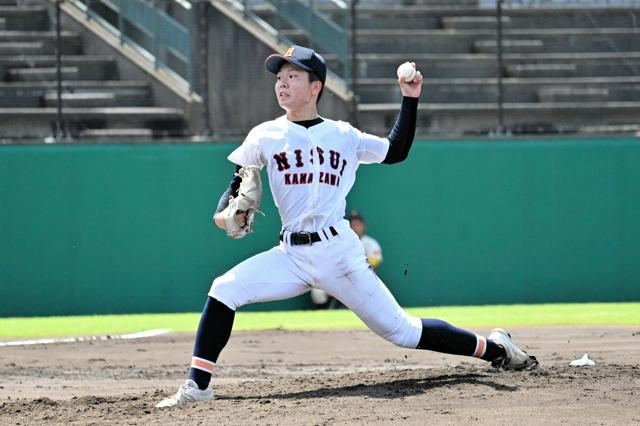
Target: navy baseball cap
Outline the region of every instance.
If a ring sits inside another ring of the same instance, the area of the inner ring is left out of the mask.
[[[316,74],[324,86],[326,78],[326,64],[324,58],[313,50],[302,46],[292,45],[283,55],[273,54],[268,57],[265,62],[266,69],[272,73],[277,74],[284,63],[288,62],[301,68],[309,72]]]
[[[365,222],[364,217],[360,212],[356,210],[353,210],[348,214],[347,219],[349,221],[357,220],[363,222]]]

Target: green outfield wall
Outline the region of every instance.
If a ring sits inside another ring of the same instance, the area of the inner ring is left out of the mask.
[[[383,247],[384,260],[379,273],[403,306],[612,301],[640,301],[640,139],[553,139],[543,140],[416,141],[409,159],[400,165],[364,165],[348,200],[350,208],[360,209],[368,220],[369,232]],[[231,240],[211,224],[211,215],[234,170],[225,158],[235,145],[197,144],[6,146],[0,148],[0,316],[200,311],[212,279],[243,259],[278,243],[279,220],[270,195],[262,202],[267,217],[259,217],[255,233],[242,240]],[[308,297],[302,296],[291,300],[242,307],[247,310],[311,308]]]

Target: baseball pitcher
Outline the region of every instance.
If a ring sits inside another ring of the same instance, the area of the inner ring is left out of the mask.
[[[254,217],[259,210],[262,194],[261,171],[265,171],[282,223],[279,245],[245,260],[214,280],[208,295],[197,332],[188,378],[175,394],[157,404],[161,408],[214,399],[210,383],[218,357],[230,337],[236,310],[246,304],[290,298],[308,292],[314,287],[323,289],[351,310],[378,336],[398,346],[482,358],[497,368],[518,370],[536,368],[537,361],[518,348],[505,330],[495,329],[486,337],[456,327],[442,320],[414,318],[402,309],[384,284],[368,265],[361,241],[344,218],[347,194],[352,187],[359,167],[370,163],[398,164],[407,158],[414,138],[418,103],[423,79],[420,73],[406,68],[399,72],[398,83],[403,96],[396,122],[388,136],[380,137],[365,133],[345,122],[326,119],[318,114],[317,103],[322,96],[326,75],[325,60],[311,48],[293,46],[282,55],[274,54],[266,59],[265,68],[275,75],[275,98],[286,115],[258,125],[250,131],[243,143],[228,156],[236,168],[232,180],[220,201],[214,217],[215,224],[234,238],[243,238],[252,232]]]

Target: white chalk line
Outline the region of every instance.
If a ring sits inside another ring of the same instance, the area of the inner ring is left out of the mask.
[[[58,338],[51,338],[31,340],[14,341],[0,342],[0,347],[22,346],[55,344],[64,343],[69,343],[93,341],[120,340],[125,340],[152,337],[170,332],[170,329],[154,329],[135,333],[118,335],[91,336]]]

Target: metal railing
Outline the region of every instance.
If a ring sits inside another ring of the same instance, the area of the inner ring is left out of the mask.
[[[156,68],[160,68],[174,75],[192,90],[194,79],[194,72],[192,64],[192,35],[190,29],[176,20],[152,2],[143,0],[67,0],[86,13],[87,19],[91,19],[118,36],[121,42],[134,48],[140,53],[153,61]],[[187,2],[178,3],[188,9],[192,6]]]
[[[318,2],[311,0],[264,0],[274,6],[277,22],[285,21],[289,25],[304,33],[309,40],[312,46],[316,46],[336,59],[342,69],[338,74],[344,81],[347,88],[351,85],[351,31],[351,12],[348,3],[338,0]],[[243,9],[248,16],[253,19],[260,19],[250,11],[250,1],[242,0]],[[294,43],[283,34],[284,30],[277,25],[278,38],[288,44]],[[336,22],[327,14],[323,13],[328,7],[332,8],[340,22]]]

